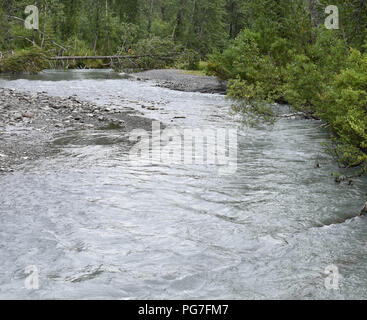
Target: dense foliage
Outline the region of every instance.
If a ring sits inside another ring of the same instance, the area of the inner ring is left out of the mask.
[[[223,50],[214,52],[209,59],[208,72],[229,81],[228,95],[238,102],[235,109],[244,114],[247,121],[258,120],[274,121],[274,115],[271,103],[278,102],[287,102],[307,116],[323,119],[332,128],[335,144],[331,151],[337,158],[340,164],[345,167],[362,166],[362,172],[366,172],[367,154],[367,57],[366,48],[367,9],[364,1],[333,1],[338,5],[340,14],[340,30],[328,30],[324,27],[325,9],[328,1],[277,1],[259,0],[243,2],[244,15],[248,17],[246,28]]]
[[[12,54],[9,53],[4,55],[0,61],[0,72],[9,73],[22,73],[27,72],[35,74],[43,70],[47,67],[47,60],[48,58],[47,53],[37,48],[31,48],[29,49],[19,50]]]
[[[160,52],[160,49],[171,49],[175,46],[179,46],[183,57],[178,63],[193,67],[197,64],[197,60],[204,57],[215,48],[224,48],[227,40],[236,35],[239,30],[238,14],[240,7],[231,4],[238,2],[233,0],[84,0],[0,0],[0,52],[26,48],[35,45],[56,55],[107,55],[137,53],[152,53],[147,50],[151,45],[161,53],[167,54],[171,52]],[[24,11],[27,5],[36,5],[39,9],[40,27],[39,31],[26,30],[21,20],[27,17]],[[150,66],[164,65],[165,61],[158,62],[149,60],[138,61],[138,65],[150,67]],[[188,63],[182,61],[185,57],[192,58]],[[89,66],[90,61],[83,61],[83,66]],[[171,43],[175,44],[170,48],[164,48]],[[79,67],[76,63],[68,67]],[[194,56],[196,61],[191,61]]]

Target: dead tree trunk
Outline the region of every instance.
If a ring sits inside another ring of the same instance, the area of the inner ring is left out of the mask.
[[[317,0],[305,0],[305,1],[308,6],[309,11],[311,16],[312,23],[314,27],[318,27],[320,24],[320,19],[319,12],[317,7],[319,3],[319,1]]]

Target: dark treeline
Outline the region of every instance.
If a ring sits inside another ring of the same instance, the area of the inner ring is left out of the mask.
[[[203,56],[210,52],[215,48],[223,48],[227,40],[236,36],[242,27],[242,1],[230,0],[37,0],[33,1],[19,0],[0,0],[0,7],[0,46],[2,50],[21,48],[27,47],[31,44],[29,40],[46,49],[55,47],[50,39],[69,50],[73,49],[75,54],[82,53],[110,55],[122,50],[127,51],[134,48],[139,41],[154,37],[158,37],[165,40],[171,40],[187,48],[193,49]],[[40,16],[40,30],[48,35],[35,34],[31,31],[25,31],[22,23],[9,17],[14,16],[25,18],[24,8],[28,5],[35,5],[39,8]]]

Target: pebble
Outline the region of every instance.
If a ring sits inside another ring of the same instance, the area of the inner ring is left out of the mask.
[[[14,120],[17,121],[24,119],[23,118],[22,114],[18,113],[15,113],[13,117]]]
[[[136,111],[134,108],[118,109],[113,104],[110,106],[100,106],[94,103],[76,101],[75,97],[65,98],[48,97],[48,95],[23,93],[0,88],[0,128],[4,128],[6,134],[11,133],[6,128],[10,126],[21,126],[28,130],[22,130],[11,136],[11,143],[23,145],[21,144],[28,139],[24,139],[26,135],[37,132],[37,139],[50,139],[53,133],[58,133],[62,130],[69,128],[73,129],[90,128],[101,126],[95,122],[106,123],[111,123],[124,127],[126,122],[121,118],[126,116],[127,110]],[[16,153],[22,149],[17,149],[13,152],[3,148],[0,154],[0,160],[8,164],[1,164],[0,172],[9,172],[8,163],[16,163],[20,161],[30,160],[38,157],[39,152],[43,152],[41,148],[36,148],[25,154]],[[154,107],[152,102],[148,102],[151,110],[158,110]],[[123,114],[121,117],[117,114]]]
[[[30,113],[26,111],[27,112],[23,112],[22,115],[24,117],[29,118],[33,118],[33,115]]]

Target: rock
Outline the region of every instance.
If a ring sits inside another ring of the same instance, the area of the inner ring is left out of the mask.
[[[336,183],[340,183],[346,180],[348,178],[346,176],[342,175],[341,176],[337,176],[335,177],[335,181]]]
[[[13,120],[18,121],[23,120],[23,118],[22,114],[18,113],[15,113],[13,117]]]
[[[33,114],[30,113],[26,111],[27,112],[23,112],[22,115],[23,117],[28,118],[33,118]]]
[[[26,160],[30,161],[46,155],[49,151],[48,147],[50,139],[57,138],[63,131],[75,129],[80,130],[88,128],[94,129],[105,124],[112,123],[111,128],[115,130],[125,129],[126,124],[135,126],[135,114],[131,121],[130,117],[126,110],[112,105],[99,106],[94,103],[86,102],[79,104],[65,98],[49,97],[45,95],[32,95],[25,93],[11,93],[6,89],[0,89],[0,130],[4,139],[0,155],[1,174],[9,169],[7,164],[16,165]],[[138,123],[150,128],[151,124],[150,121],[145,121],[141,118]],[[21,126],[22,130],[18,130],[13,134],[14,126]],[[153,106],[155,102],[148,102],[147,105]],[[128,108],[133,112],[137,111],[133,108]],[[27,149],[27,153],[19,152]],[[76,107],[68,108],[73,105]]]

